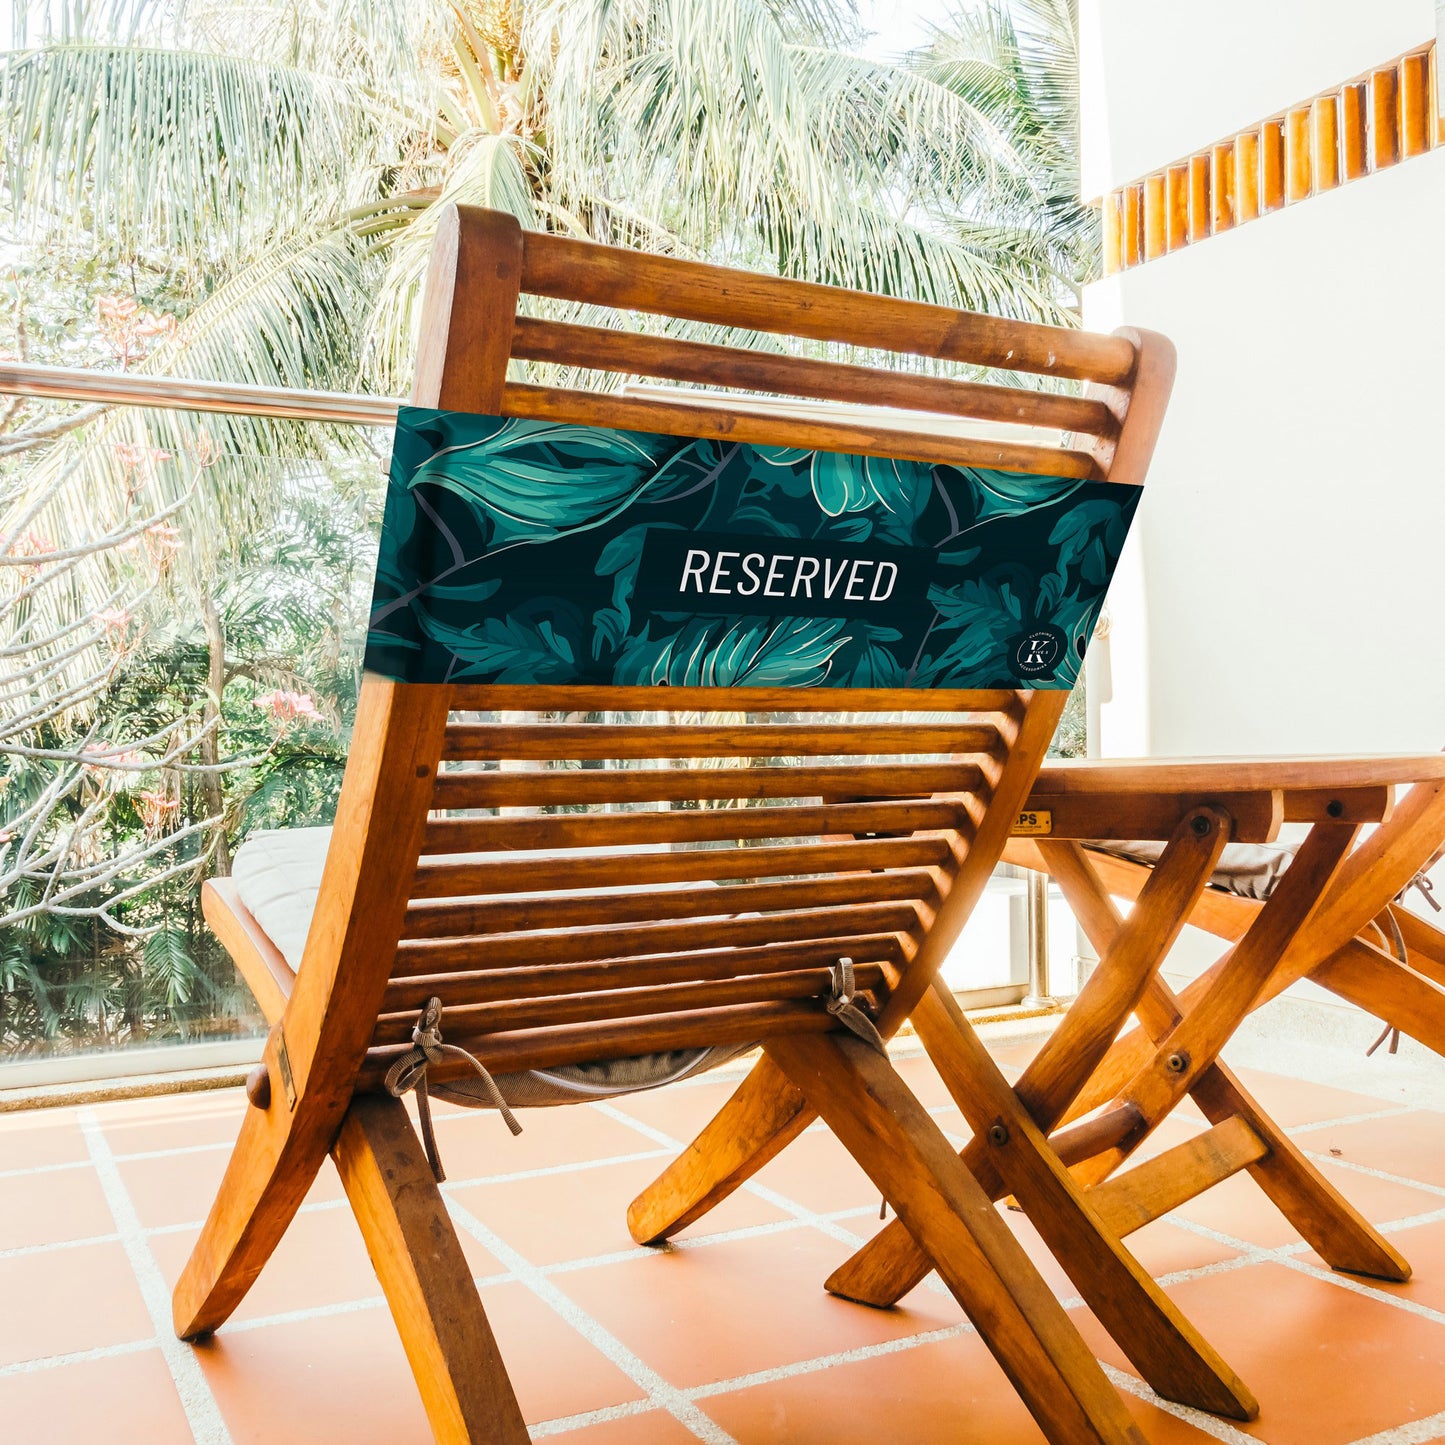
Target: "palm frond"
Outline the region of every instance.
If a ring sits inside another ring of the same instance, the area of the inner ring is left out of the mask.
[[[340,211],[352,169],[373,141],[358,94],[336,79],[235,54],[69,41],[9,56],[0,61],[3,151],[11,200],[32,237],[83,231],[108,241],[123,256],[158,246],[211,262],[218,243],[235,252],[271,233],[315,226],[318,217]]]
[[[968,306],[1010,295],[1010,309],[1025,309],[1049,284],[1036,272],[1004,274],[1018,260],[1017,247],[998,251],[996,279],[984,279],[982,251],[933,275],[919,260],[931,227],[913,217],[966,211],[979,227],[996,221],[1018,231],[1034,190],[1033,169],[1008,128],[969,92],[940,82],[928,68],[885,64],[825,44],[765,0],[719,0],[704,10],[690,0],[602,0],[590,5],[552,3],[527,8],[524,30],[534,62],[533,86],[544,95],[548,193],[601,239],[628,240],[610,232],[618,203],[662,222],[688,252],[852,285],[869,275],[880,289]]]
[[[448,154],[450,168],[435,205],[416,213],[389,241],[390,257],[368,322],[364,350],[363,372],[372,387],[394,394],[407,390],[420,320],[421,290],[441,207],[451,203],[495,208],[513,214],[524,228],[537,228],[532,182],[527,169],[528,146],[515,136],[498,136],[475,130],[458,139]]]

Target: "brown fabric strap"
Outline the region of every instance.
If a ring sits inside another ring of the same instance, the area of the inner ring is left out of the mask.
[[[496,1107],[514,1136],[522,1133],[522,1127],[485,1066],[464,1048],[443,1042],[440,1027],[443,1008],[439,998],[431,997],[423,1008],[412,1031],[413,1048],[395,1061],[385,1076],[384,1086],[391,1095],[398,1098],[413,1090],[417,1093],[418,1113],[424,1149],[435,1178],[440,1184],[445,1178],[435,1139],[427,1080],[428,1068],[448,1056],[466,1059],[480,1077],[492,1103]]]
[[[1418,890],[1428,905],[1437,913],[1442,911],[1442,904],[1434,897],[1434,886],[1427,872],[1422,869],[1406,885],[1396,897],[1396,902],[1402,902],[1406,893],[1413,887]],[[1432,865],[1426,864],[1427,868]]]
[[[845,957],[830,966],[831,996],[826,1006],[828,1012],[860,1039],[882,1055],[888,1057],[886,1042],[869,1016],[857,1002],[853,961]]]

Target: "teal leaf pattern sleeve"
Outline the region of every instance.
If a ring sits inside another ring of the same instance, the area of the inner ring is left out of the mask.
[[[368,669],[400,681],[657,686],[963,688],[1072,687],[1140,497],[1138,488],[919,462],[406,407],[401,410],[395,435],[366,658]]]

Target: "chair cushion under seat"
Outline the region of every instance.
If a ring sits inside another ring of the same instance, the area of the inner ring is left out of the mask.
[[[252,831],[233,859],[232,877],[241,901],[294,972],[299,972],[310,922],[316,905],[332,830],[328,827]],[[753,1044],[667,1051],[494,1076],[503,1097],[512,1107],[543,1107],[622,1095],[662,1086],[719,1066],[752,1049]],[[430,1086],[434,1096],[467,1107],[492,1107],[479,1078],[463,1078]],[[507,854],[477,854],[476,858],[516,856]],[[566,857],[599,850],[570,850]],[[684,885],[658,885],[660,889]]]
[[[1225,845],[1210,881],[1210,886],[1247,898],[1262,901],[1270,896],[1294,858],[1295,849],[1289,846],[1231,843]],[[1158,861],[1167,845],[1161,842],[1092,840],[1082,844],[1088,849],[1152,867]]]

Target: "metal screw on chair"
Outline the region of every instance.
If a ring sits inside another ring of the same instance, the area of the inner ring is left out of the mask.
[[[1001,1122],[990,1127],[987,1134],[990,1143],[1000,1147],[1008,1143],[1010,1136],[1008,1128]]]
[[[1168,1056],[1165,1061],[1166,1066],[1169,1071],[1176,1074],[1182,1074],[1187,1070],[1190,1060],[1187,1052],[1177,1052]]]
[[[1208,834],[1212,829],[1212,822],[1207,816],[1199,815],[1192,820],[1191,827],[1196,836],[1202,837]]]
[[[1325,810],[1328,816],[1334,819],[1342,817],[1344,810],[1344,805],[1342,801],[1336,799],[1328,802]]]

